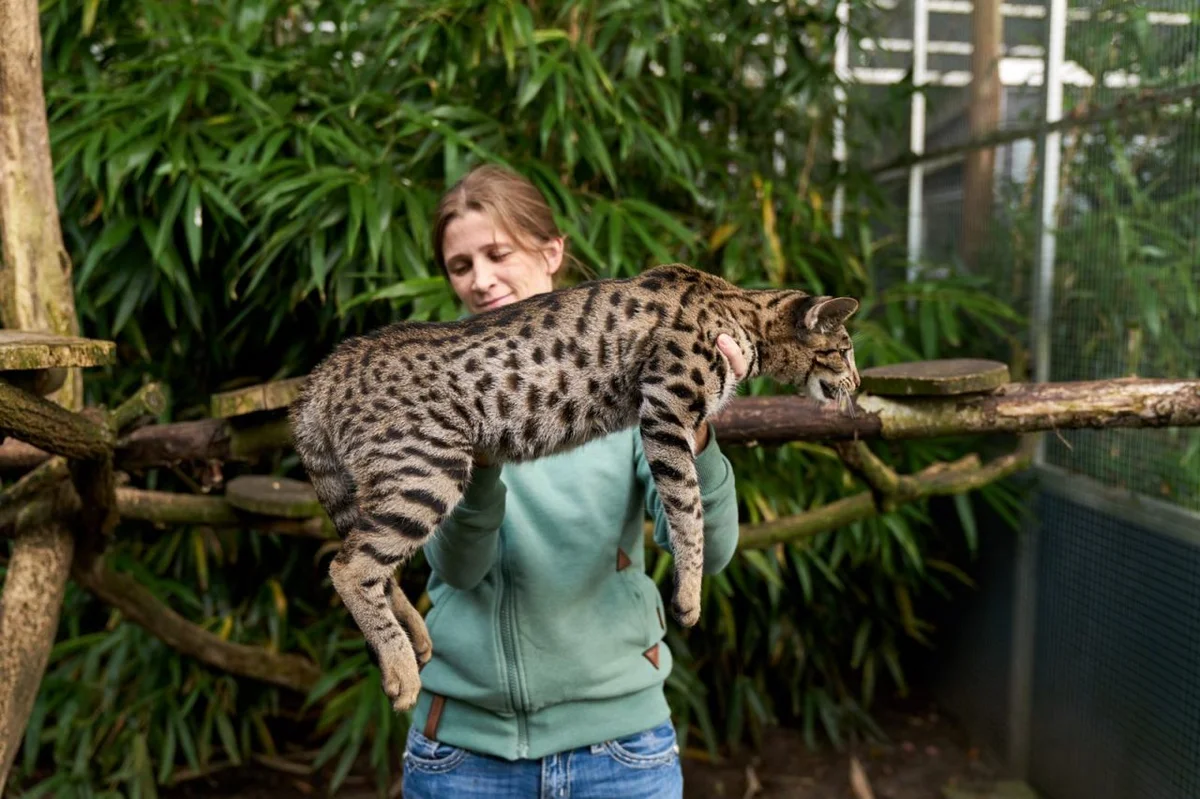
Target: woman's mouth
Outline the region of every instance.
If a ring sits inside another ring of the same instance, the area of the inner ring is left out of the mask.
[[[512,294],[510,294],[484,302],[479,305],[479,310],[483,311],[495,309],[510,302],[512,298]]]

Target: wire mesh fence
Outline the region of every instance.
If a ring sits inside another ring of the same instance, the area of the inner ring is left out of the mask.
[[[1103,0],[1071,0],[1066,48],[1067,64],[1077,79],[1063,87],[1067,115],[1162,95],[1151,116],[1140,115],[1064,135],[1058,206],[1050,358],[1052,379],[1071,380],[1122,377],[1195,377],[1200,371],[1200,266],[1196,232],[1200,214],[1200,32],[1194,0],[1157,0],[1152,5]],[[1075,432],[1052,439],[1046,450],[1048,462],[1134,492],[1168,499],[1193,510],[1200,510],[1200,433],[1194,430]],[[1198,89],[1185,100],[1187,88]]]
[[[901,203],[917,180],[919,229],[908,239],[924,269],[969,270],[990,279],[996,293],[1035,320],[1020,342],[1042,366],[1015,379],[1200,378],[1200,3],[1195,0],[1066,0],[1003,3],[1001,128],[1022,128],[1033,133],[995,147],[993,212],[977,219],[964,209],[964,160],[969,149],[930,159],[918,170],[893,169],[888,190]],[[1008,716],[1010,757],[1046,799],[1193,799],[1200,795],[1200,632],[1200,430],[1073,430],[1045,436],[1042,491],[1031,504],[1036,545],[1012,557],[1012,615],[981,614],[995,636],[961,661],[974,664],[974,688],[994,694]],[[969,82],[970,2],[903,0],[895,7],[897,35],[921,28],[915,17],[928,12],[928,115],[921,145],[928,155],[968,142],[963,81]],[[879,58],[879,69],[908,69],[916,60],[912,45],[905,65],[895,52]],[[963,240],[973,235],[985,243],[977,259],[963,261]],[[994,727],[998,709],[971,708],[983,728]],[[1007,651],[1009,670],[995,669],[993,660]],[[1060,135],[1040,136],[1061,117]]]

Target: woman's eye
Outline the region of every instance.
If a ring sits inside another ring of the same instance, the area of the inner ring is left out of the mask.
[[[511,251],[502,251],[500,252],[493,252],[491,255],[492,260],[498,262],[503,260],[508,257],[511,253]]]

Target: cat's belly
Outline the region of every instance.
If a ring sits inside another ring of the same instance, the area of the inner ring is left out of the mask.
[[[542,414],[533,414],[521,419],[515,419],[498,430],[481,445],[498,460],[512,462],[532,460],[565,451],[618,431],[638,425],[640,397],[623,398],[617,403],[601,403],[594,397],[585,402],[583,398],[578,398],[568,406]]]

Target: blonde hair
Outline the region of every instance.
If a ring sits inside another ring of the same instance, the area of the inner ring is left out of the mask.
[[[579,264],[567,251],[565,239],[543,194],[524,176],[497,165],[485,164],[474,168],[458,181],[441,199],[436,210],[432,234],[435,262],[445,272],[446,268],[443,251],[445,231],[449,224],[469,211],[483,212],[523,250],[537,252],[554,238],[564,237],[563,263],[555,276],[555,282],[569,270],[568,264]]]

